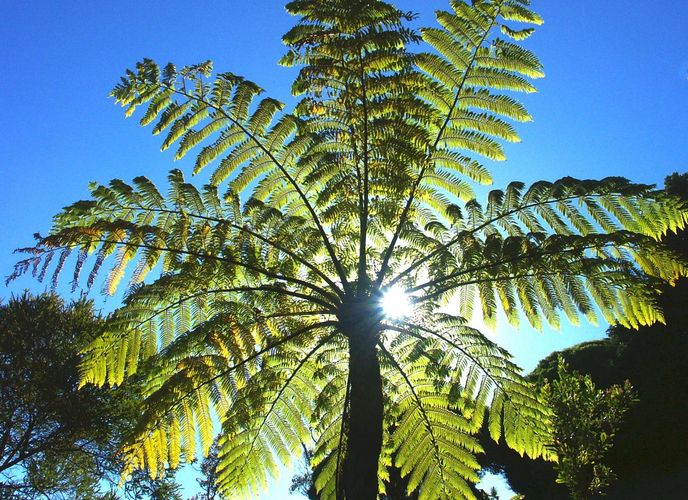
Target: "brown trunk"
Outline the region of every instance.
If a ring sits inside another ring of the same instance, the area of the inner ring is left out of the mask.
[[[381,376],[375,343],[350,339],[349,348],[350,353],[349,368],[350,372],[349,419],[347,447],[344,465],[344,492],[346,500],[375,500],[378,492],[378,463],[382,445],[383,405]]]
[[[345,459],[343,466],[343,491],[337,493],[338,500],[373,500],[377,498],[378,490],[378,464],[382,446],[383,430],[383,401],[382,384],[377,349],[377,341],[379,337],[379,311],[371,310],[363,314],[355,314],[342,324],[349,341],[349,399],[348,428]]]

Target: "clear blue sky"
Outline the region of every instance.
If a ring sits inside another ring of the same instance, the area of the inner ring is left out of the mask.
[[[51,216],[63,206],[86,196],[88,180],[106,182],[115,176],[127,180],[142,174],[161,181],[172,166],[171,155],[159,153],[159,140],[130,120],[106,96],[125,69],[144,57],[182,65],[213,59],[216,69],[241,74],[265,87],[268,94],[290,103],[289,86],[295,71],[278,67],[275,62],[284,51],[279,38],[293,23],[278,0],[176,1],[3,1],[0,34],[0,63],[4,76],[0,85],[0,180],[0,276],[8,275],[15,260],[12,249],[32,244],[31,233],[48,231]],[[530,182],[540,179],[552,180],[567,175],[587,178],[620,175],[642,183],[660,183],[669,172],[688,170],[688,2],[684,0],[553,0],[533,0],[533,6],[546,20],[529,44],[545,64],[546,78],[537,82],[539,93],[523,98],[535,121],[518,127],[524,142],[507,147],[508,160],[492,166],[497,188],[514,179]],[[603,334],[604,327],[563,328],[561,332],[499,331],[492,335],[514,353],[519,364],[529,371],[547,353]],[[419,12],[421,25],[433,24],[433,10],[448,8],[445,0],[405,0],[396,3],[404,9]],[[40,292],[44,287],[26,278],[0,289],[1,298],[28,288]],[[106,311],[116,306],[116,300],[94,297]],[[173,165],[188,170],[189,162]]]

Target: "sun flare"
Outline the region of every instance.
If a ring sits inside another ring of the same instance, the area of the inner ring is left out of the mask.
[[[396,287],[389,288],[383,295],[381,302],[381,306],[386,317],[395,320],[399,320],[412,315],[413,305],[410,297],[403,288],[394,286]]]

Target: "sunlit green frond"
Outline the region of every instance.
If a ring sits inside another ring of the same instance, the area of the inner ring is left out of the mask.
[[[420,487],[419,494],[424,498],[474,498],[466,482],[474,480],[478,465],[473,455],[481,450],[474,436],[483,424],[484,413],[488,413],[491,436],[497,441],[503,436],[510,447],[534,457],[550,455],[546,447],[548,436],[547,426],[548,410],[538,399],[534,388],[522,378],[519,368],[510,362],[507,354],[475,330],[463,325],[461,319],[437,314],[429,328],[411,323],[389,326],[391,340],[388,347],[380,347],[387,354],[388,367],[385,372],[394,385],[394,411],[398,412],[393,434],[395,463],[401,470],[402,477],[409,474],[408,493]]]
[[[478,481],[477,471],[479,465],[473,454],[482,450],[476,439],[469,435],[467,421],[450,402],[448,390],[438,391],[436,381],[427,376],[425,363],[415,360],[411,363],[401,352],[389,351],[383,347],[386,357],[385,361],[389,366],[386,371],[393,390],[393,402],[398,415],[394,432],[392,436],[394,463],[401,471],[402,477],[408,476],[407,493],[411,493],[417,490],[420,498],[474,498],[467,482]]]
[[[288,465],[295,454],[305,445],[311,445],[309,426],[316,396],[320,391],[317,374],[319,364],[311,361],[333,336],[329,334],[310,348],[304,346],[296,352],[285,351],[282,356],[271,356],[265,359],[258,373],[248,381],[246,386],[238,391],[234,402],[223,423],[223,435],[220,441],[219,485],[228,497],[246,498],[257,495],[266,487],[268,476],[277,476],[277,464]]]

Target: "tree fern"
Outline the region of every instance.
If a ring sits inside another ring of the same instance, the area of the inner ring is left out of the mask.
[[[111,92],[116,101],[162,137],[162,149],[175,148],[175,158],[195,156],[193,174],[210,169],[208,186],[196,186],[177,169],[170,172],[168,186],[156,186],[145,177],[91,186],[91,198],[65,208],[16,269],[15,275],[29,271],[56,284],[64,267],[73,261],[72,283],[92,287],[100,275],[107,294],[125,286],[127,297],[83,355],[82,383],[117,386],[134,373],[141,379],[144,400],[141,420],[124,447],[128,473],[144,467],[154,475],[208,451],[214,435],[220,431],[219,486],[230,497],[257,495],[282,465],[300,454],[303,446],[313,450],[316,487],[324,498],[375,498],[395,465],[421,498],[471,498],[481,449],[473,436],[483,427],[523,455],[549,458],[549,412],[505,352],[468,323],[476,315],[492,326],[501,313],[515,326],[526,320],[533,327],[599,319],[634,327],[663,320],[654,295],[658,285],[686,275],[685,263],[659,242],[664,233],[685,227],[688,212],[675,198],[620,178],[509,184],[478,201],[474,186],[493,182],[481,159],[504,160],[503,142],[520,140],[513,123],[532,120],[514,93],[532,91],[543,70],[536,56],[520,44],[542,21],[525,0],[451,1],[451,10],[437,12],[437,26],[416,31],[408,26],[413,16],[379,0],[295,0],[286,9],[300,20],[283,38],[288,50],[280,63],[299,68],[292,90],[299,100],[291,113],[254,83],[230,72],[213,75],[211,62],[180,68],[143,59]],[[402,319],[386,318],[379,302],[389,288],[403,287],[413,304],[412,314]]]

